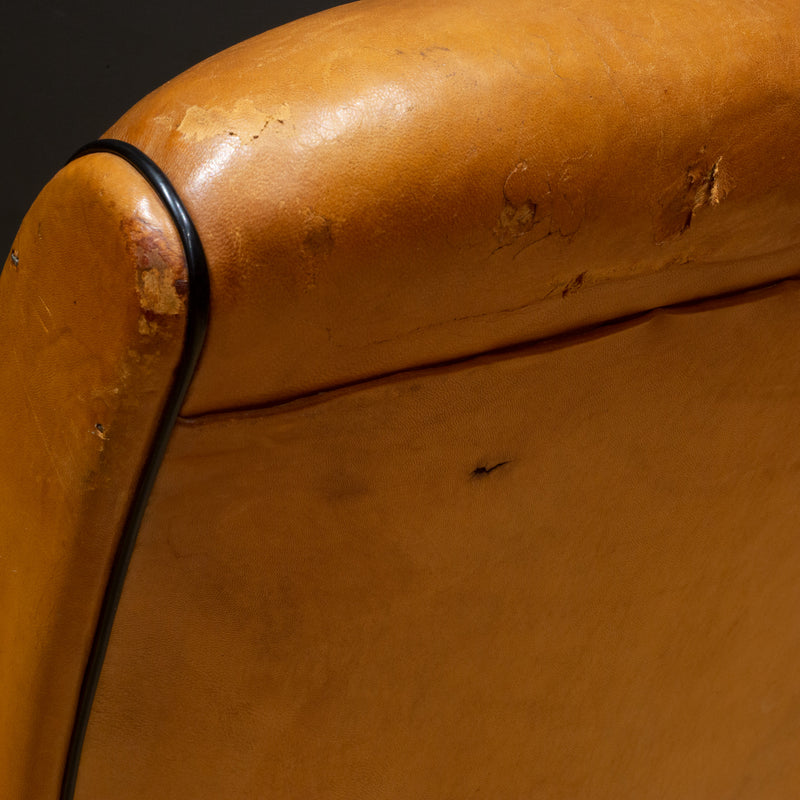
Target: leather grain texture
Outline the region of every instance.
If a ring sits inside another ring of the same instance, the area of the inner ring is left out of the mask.
[[[81,682],[111,559],[181,349],[184,323],[185,268],[183,251],[169,216],[136,170],[114,155],[90,155],[68,165],[45,187],[23,222],[0,279],[0,453],[0,688],[0,797],[16,800],[51,800],[57,797]]]
[[[421,370],[262,412],[214,415],[178,425],[145,520],[121,604],[86,743],[77,800],[331,798],[459,800],[468,797],[586,800],[716,798],[791,800],[800,784],[800,566],[799,529],[800,442],[800,287],[793,280],[742,297],[649,314],[621,325],[447,368]]]
[[[800,239],[800,25],[796,0],[659,0],[655,2],[486,0],[365,0],[292,23],[237,45],[178,77],[140,102],[107,133],[139,146],[163,167],[188,206],[203,239],[212,272],[212,321],[205,353],[185,409],[186,414],[269,403],[399,370],[459,358],[680,301],[750,286],[796,273]]]
[[[144,98],[107,133],[139,147],[165,171],[194,219],[210,263],[212,316],[205,350],[145,516],[88,729],[76,800],[370,798],[795,798],[800,780],[800,643],[798,266],[800,254],[800,23],[795,0],[526,1],[363,0],[263,34],[206,61]],[[182,350],[187,275],[176,231],[143,179],[114,155],[90,155],[61,170],[27,215],[0,280],[0,446],[13,457],[0,468],[0,775],[10,800],[55,799],[82,674],[117,536]]]

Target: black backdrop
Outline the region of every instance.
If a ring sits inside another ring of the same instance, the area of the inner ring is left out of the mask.
[[[0,17],[0,151],[2,159],[2,189],[0,193],[0,246],[3,262],[22,218],[40,189],[79,146],[96,138],[142,96],[195,63],[239,41],[302,16],[339,4],[339,0],[199,0],[181,3],[172,0],[12,0]]]

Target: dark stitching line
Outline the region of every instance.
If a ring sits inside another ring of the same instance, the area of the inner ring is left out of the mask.
[[[83,146],[71,157],[70,161],[91,153],[111,153],[121,157],[135,168],[150,184],[174,221],[184,249],[189,282],[184,343],[179,363],[146,461],[138,480],[111,569],[81,687],[64,770],[60,796],[61,800],[73,800],[84,740],[94,699],[127,571],[146,506],[174,426],[201,353],[208,325],[210,301],[210,286],[207,263],[200,238],[182,201],[162,170],[138,148],[120,140],[104,139]]]

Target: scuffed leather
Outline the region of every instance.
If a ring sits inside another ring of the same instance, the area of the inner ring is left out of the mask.
[[[5,800],[52,800],[57,798],[82,677],[116,543],[181,350],[185,318],[186,271],[182,246],[169,216],[143,178],[117,156],[96,153],[68,164],[43,190],[24,219],[0,278],[0,667],[0,796]]]
[[[144,149],[166,171],[189,207],[210,258],[213,298],[212,321],[203,361],[183,412],[189,415],[278,401],[399,370],[467,356],[664,305],[778,279],[796,272],[800,234],[800,112],[800,28],[796,0],[659,0],[655,2],[487,0],[365,0],[304,19],[256,37],[213,57],[148,96],[108,131]]]
[[[213,313],[206,349],[145,517],[100,682],[78,779],[77,800],[311,798],[647,798],[682,797],[795,798],[799,779],[800,553],[798,549],[798,264],[800,241],[800,25],[794,0],[655,0],[647,3],[364,0],[264,34],[204,62],[145,98],[108,132],[141,148],[163,168],[186,203],[210,258]],[[0,432],[5,459],[0,487],[2,671],[0,787],[13,800],[55,798],[83,668],[116,539],[179,356],[184,320],[185,267],[172,225],[141,178],[114,156],[94,154],[59,172],[27,216],[1,279]]]

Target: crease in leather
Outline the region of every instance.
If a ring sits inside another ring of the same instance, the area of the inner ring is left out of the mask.
[[[298,405],[315,405],[341,393],[368,385],[428,370],[451,369],[480,360],[501,360],[523,354],[533,347],[545,348],[551,350],[572,346],[578,338],[588,338],[594,335],[607,335],[616,331],[644,323],[656,312],[689,313],[706,309],[710,304],[747,303],[755,299],[761,293],[784,284],[800,280],[800,273],[777,280],[769,281],[742,289],[699,297],[693,299],[651,308],[584,326],[578,326],[551,336],[540,337],[508,346],[475,353],[464,357],[430,363],[424,363],[394,371],[378,374],[362,379],[331,386],[316,392],[302,394],[263,404],[219,409],[195,415],[179,415],[175,424],[194,425],[226,417],[247,416],[260,416]]]
[[[574,797],[599,799],[671,797],[792,798],[800,781],[797,747],[800,574],[797,521],[800,361],[797,357],[799,284],[792,280],[759,293],[653,313],[645,322],[554,348],[546,344],[513,357],[406,375],[272,414],[221,418],[176,429],[139,542],[89,737],[82,780],[84,798],[352,798]]]
[[[557,291],[569,293],[575,284],[575,279],[564,286],[553,287],[544,297],[539,297],[524,303],[510,307],[490,310],[475,314],[459,316],[449,320],[444,320],[410,329],[395,337],[395,339],[411,336],[420,332],[449,325],[453,322],[460,322],[476,320],[529,310],[548,298]],[[730,259],[718,259],[698,260],[690,259],[682,263],[682,266],[695,266],[699,268],[707,268],[724,265],[744,264],[753,261],[753,256],[745,256],[740,258]],[[529,342],[552,338],[556,336],[605,324],[607,319],[584,325],[577,324],[572,327],[560,332],[531,338]],[[687,303],[691,303],[704,298],[701,297],[657,305],[641,311],[635,311],[610,318],[611,320],[631,317],[658,308]],[[758,259],[764,259],[778,257],[798,249],[798,243],[793,243],[758,255]],[[753,287],[744,287],[721,292],[712,292],[708,297],[747,291]],[[598,286],[614,283],[619,284],[620,280],[597,281]],[[755,287],[778,282],[781,278],[775,280],[765,281],[754,285]],[[392,340],[384,338],[371,344],[381,344]],[[635,280],[640,276],[636,275],[628,280]],[[579,287],[583,281],[582,277],[577,285]],[[471,358],[470,354],[461,358]],[[366,377],[365,381],[371,380]]]

